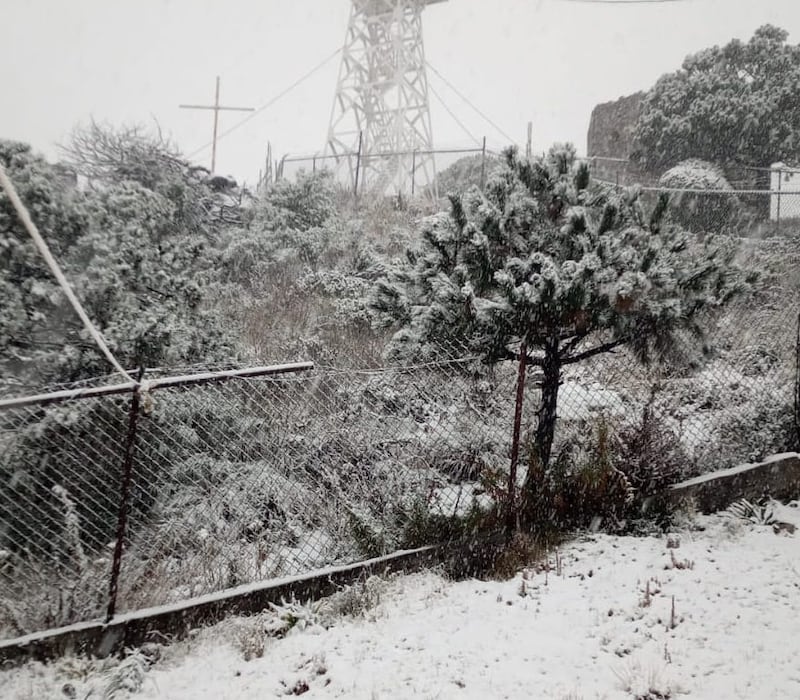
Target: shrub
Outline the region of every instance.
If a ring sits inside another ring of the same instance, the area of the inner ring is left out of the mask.
[[[634,520],[651,519],[660,525],[667,525],[672,514],[672,501],[665,495],[668,487],[683,480],[689,472],[691,461],[678,436],[656,413],[653,408],[654,393],[650,401],[643,409],[641,419],[637,424],[621,426],[617,434],[617,457],[621,470],[626,476],[635,495],[627,511],[627,517]]]
[[[88,401],[43,410],[17,427],[17,433],[0,460],[0,481],[3,491],[3,499],[10,507],[4,515],[5,529],[0,531],[0,548],[15,552],[25,551],[64,562],[70,561],[69,552],[76,549],[75,539],[70,535],[62,492],[66,493],[81,527],[81,542],[89,554],[98,551],[114,538],[122,469],[121,448],[125,441],[125,399],[112,399],[107,401]]]
[[[612,530],[646,529],[648,521],[660,527],[668,523],[672,512],[671,502],[663,495],[668,486],[681,480],[687,472],[690,461],[677,436],[658,416],[649,403],[643,410],[640,421],[630,424],[619,424],[602,415],[562,426],[555,450],[555,458],[550,469],[542,470],[533,459],[529,464],[539,488],[535,503],[535,525],[541,528],[546,522],[560,529],[596,527],[601,524]]]
[[[444,196],[454,194],[463,194],[473,187],[479,187],[481,183],[481,172],[488,181],[488,176],[501,165],[501,159],[494,155],[488,154],[485,158],[480,154],[462,157],[437,174],[437,183],[439,195]]]
[[[335,210],[335,184],[332,176],[326,170],[316,173],[300,172],[294,181],[283,179],[279,180],[268,189],[255,208],[252,224],[257,230],[269,230],[292,229],[303,231],[322,226],[331,218]]]
[[[794,413],[794,404],[791,396],[774,388],[771,392],[767,387],[761,387],[760,393],[747,402],[721,414],[714,428],[713,439],[696,457],[700,469],[704,472],[727,468],[741,464],[759,462],[771,455],[800,449]]]
[[[615,523],[622,519],[633,496],[633,490],[625,474],[617,467],[609,422],[603,415],[593,421],[578,421],[568,436],[563,436],[549,468],[543,469],[536,458],[535,447],[528,446],[528,480],[537,485],[536,493],[525,509],[532,514],[534,528],[563,530],[588,527],[598,522]]]
[[[732,192],[728,194],[716,192],[703,193],[685,192],[674,194],[670,197],[670,215],[677,224],[693,232],[718,232],[728,228],[734,223],[740,210],[740,203],[724,174],[718,167],[705,161],[690,159],[678,164],[664,173],[659,180],[659,186],[666,188],[700,190],[723,190]]]

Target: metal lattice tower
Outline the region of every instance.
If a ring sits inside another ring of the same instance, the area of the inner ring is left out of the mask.
[[[412,181],[417,189],[435,187],[435,168],[423,39],[421,14],[425,6],[446,0],[353,0],[326,146],[326,155],[342,156],[337,163],[348,168],[352,186],[359,184],[359,191],[380,194],[412,191]]]

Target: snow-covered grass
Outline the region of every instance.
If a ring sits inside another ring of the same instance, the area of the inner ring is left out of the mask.
[[[551,553],[548,561],[532,564],[507,581],[449,581],[437,571],[371,580],[316,604],[283,606],[250,618],[232,618],[183,642],[137,651],[121,663],[65,659],[46,666],[35,663],[0,673],[0,698],[127,697],[131,687],[135,698],[245,699],[305,694],[313,698],[539,698],[568,699],[782,698],[800,698],[800,540],[791,530],[729,514],[695,517],[664,537],[583,536]],[[774,505],[773,519],[800,526],[800,508]]]

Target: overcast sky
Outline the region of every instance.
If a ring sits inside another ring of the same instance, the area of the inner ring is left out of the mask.
[[[261,107],[343,45],[351,0],[0,0],[3,34],[0,44],[0,137],[26,141],[52,159],[74,125],[92,118],[113,123],[158,123],[188,155],[210,141],[212,113],[178,110],[178,103],[211,103],[216,75],[222,75],[222,102],[228,105]],[[563,0],[451,0],[429,7],[424,14],[426,51],[429,62],[509,135],[523,144],[529,119],[534,124],[534,149],[542,150],[555,140],[572,141],[583,153],[592,106],[649,87],[663,73],[677,69],[685,54],[738,37],[747,40],[758,26],[768,22],[788,29],[792,43],[800,43],[800,0],[689,0],[651,4],[593,4]],[[310,153],[323,149],[339,65],[337,57],[282,99],[219,142],[218,170],[252,182],[262,165],[267,141],[272,141],[276,157],[286,153]],[[484,136],[496,147],[508,141],[433,75],[428,80],[473,136]],[[470,145],[470,138],[435,98],[431,100],[434,139],[437,145]],[[221,114],[221,130],[234,125],[244,114]],[[210,148],[194,157],[207,166]]]

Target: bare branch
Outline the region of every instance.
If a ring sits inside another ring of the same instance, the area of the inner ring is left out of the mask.
[[[629,338],[622,338],[596,346],[571,357],[566,357],[561,360],[561,364],[564,365],[574,364],[606,352],[609,352],[618,347],[628,342]]]

